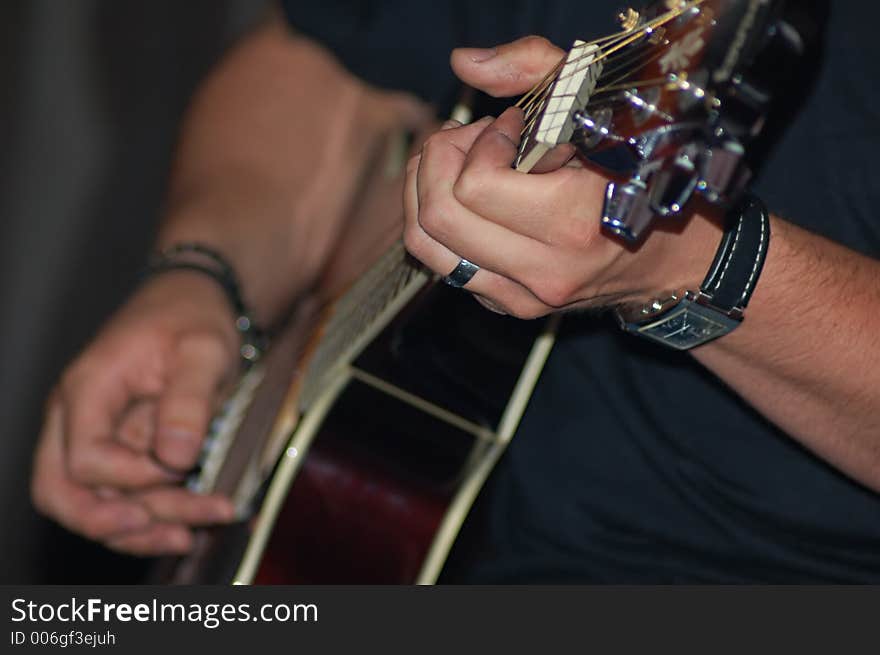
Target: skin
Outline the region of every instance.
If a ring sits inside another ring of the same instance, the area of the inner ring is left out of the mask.
[[[495,121],[464,127],[449,126],[429,139],[422,151],[410,161],[406,186],[406,241],[412,251],[438,273],[449,273],[461,256],[483,267],[466,287],[498,310],[527,318],[572,307],[632,301],[645,303],[668,289],[697,288],[719,243],[720,229],[714,218],[696,211],[677,234],[655,230],[639,248],[631,249],[599,232],[596,218],[606,180],[586,168],[566,167],[540,175],[524,176],[510,169],[523,120],[516,110],[509,110]],[[795,440],[873,491],[880,490],[880,343],[872,322],[880,305],[880,263],[772,215],[770,246],[765,266],[742,325],[730,335],[691,351],[693,356]],[[557,60],[563,53],[542,39],[530,38],[489,51],[457,50],[451,64],[460,78],[499,95],[515,95],[526,90],[542,76],[526,62]]]
[[[347,74],[324,50],[287,32],[277,15],[229,54],[198,92],[185,122],[158,247],[192,239],[211,244],[232,259],[260,323],[272,324],[294,300],[320,295],[323,268],[340,244],[375,240],[377,224],[349,218],[348,206],[390,132],[402,124],[416,129],[429,123],[429,112],[410,97],[372,90]],[[224,498],[196,496],[178,487],[181,474],[195,461],[211,412],[236,369],[236,337],[228,304],[213,281],[188,271],[157,276],[138,291],[64,374],[49,403],[35,461],[32,496],[38,508],[70,529],[122,551],[138,554],[181,553],[192,547],[192,527],[231,520],[232,508]],[[572,164],[532,176],[510,170],[523,117],[514,109],[499,117],[464,126],[450,123],[428,139],[408,165],[403,195],[406,218],[403,234],[408,249],[433,270],[446,275],[463,256],[483,267],[465,288],[491,309],[529,318],[570,308],[649,299],[669,288],[697,288],[721,238],[717,220],[697,210],[674,231],[655,230],[638,248],[628,247],[600,232],[597,217],[606,180],[599,173]],[[694,356],[799,442],[868,487],[880,489],[878,344],[869,320],[880,303],[880,264],[773,217],[770,252],[743,325],[729,336],[693,351]],[[518,96],[538,81],[563,53],[545,41],[534,37],[487,50],[461,49],[453,52],[451,64],[462,81],[498,96]]]
[[[390,228],[352,219],[349,205],[383,153],[389,135],[402,127],[418,128],[432,120],[431,111],[411,97],[372,90],[348,74],[328,53],[307,40],[292,36],[278,15],[239,44],[201,85],[183,123],[157,248],[189,240],[209,244],[233,262],[257,323],[271,327],[294,301],[329,294],[321,274],[343,231],[352,244],[373,243]],[[38,510],[70,529],[120,551],[141,555],[187,552],[192,546],[193,526],[231,521],[234,509],[225,497],[195,495],[178,486],[185,471],[195,463],[209,422],[226,386],[238,372],[238,340],[229,303],[214,280],[196,273],[179,271],[160,274],[142,286],[66,369],[47,403],[46,416],[36,450],[31,495]],[[391,236],[400,236],[398,223]]]

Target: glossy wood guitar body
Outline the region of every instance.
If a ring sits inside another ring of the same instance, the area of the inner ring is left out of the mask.
[[[391,584],[432,583],[436,579],[472,502],[512,435],[553,341],[545,321],[524,322],[488,313],[466,294],[428,281],[354,360],[332,373],[290,432],[272,475],[256,496],[257,513],[237,525],[204,534],[194,555],[164,563],[161,578],[173,583],[348,584]],[[262,390],[238,430],[274,431],[285,421],[283,405],[302,392],[305,347],[288,371],[293,372],[286,396],[274,392],[280,414],[275,427],[266,430],[265,417],[275,409],[258,403],[271,394],[271,371],[264,375]],[[230,452],[221,470],[221,487],[230,488],[229,479],[248,477],[235,462],[247,459]],[[250,517],[253,508],[241,508]]]

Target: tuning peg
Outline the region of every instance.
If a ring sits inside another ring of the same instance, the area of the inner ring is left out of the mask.
[[[649,205],[652,211],[663,217],[679,214],[690,198],[699,181],[700,177],[696,167],[695,158],[696,147],[689,145],[681,149],[676,157],[667,165],[662,168],[652,177],[649,198]]]
[[[589,115],[580,109],[572,113],[572,118],[576,131],[571,140],[576,145],[581,147],[587,151],[591,150],[604,140],[611,135],[610,129],[613,113],[609,108],[603,108]]]
[[[611,182],[607,185],[602,218],[602,226],[609,231],[630,241],[637,240],[652,220],[653,215],[648,203],[647,185],[640,178],[633,178],[623,184]]]
[[[738,180],[744,151],[742,145],[735,141],[727,141],[705,150],[700,159],[699,165],[701,178],[698,184],[697,188],[709,201],[714,203],[732,194],[734,182]]]
[[[632,8],[626,8],[619,11],[617,16],[617,20],[623,31],[630,31],[636,28],[640,21],[640,13]]]

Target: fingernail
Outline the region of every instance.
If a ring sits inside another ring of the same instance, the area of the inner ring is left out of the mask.
[[[444,122],[441,126],[441,130],[446,130],[461,127],[462,123],[456,120],[451,119]]]
[[[466,55],[473,63],[482,63],[496,56],[498,49],[494,48],[469,48],[463,49],[466,51]]]

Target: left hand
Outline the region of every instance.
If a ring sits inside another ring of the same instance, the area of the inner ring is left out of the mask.
[[[697,216],[675,218],[675,231],[657,230],[634,246],[601,232],[600,216],[607,178],[582,166],[568,165],[549,172],[527,175],[512,169],[523,125],[521,110],[511,108],[495,120],[487,118],[464,127],[452,122],[427,140],[420,153],[409,161],[404,196],[406,223],[404,238],[408,251],[438,273],[446,276],[464,258],[482,267],[465,287],[491,309],[523,318],[533,318],[566,308],[648,301],[670,289],[698,286],[708,268],[721,232],[713,222]],[[494,49],[494,56],[479,61],[466,50],[453,53],[453,64],[462,80],[499,96],[526,92],[563,53],[543,39],[531,37]]]

